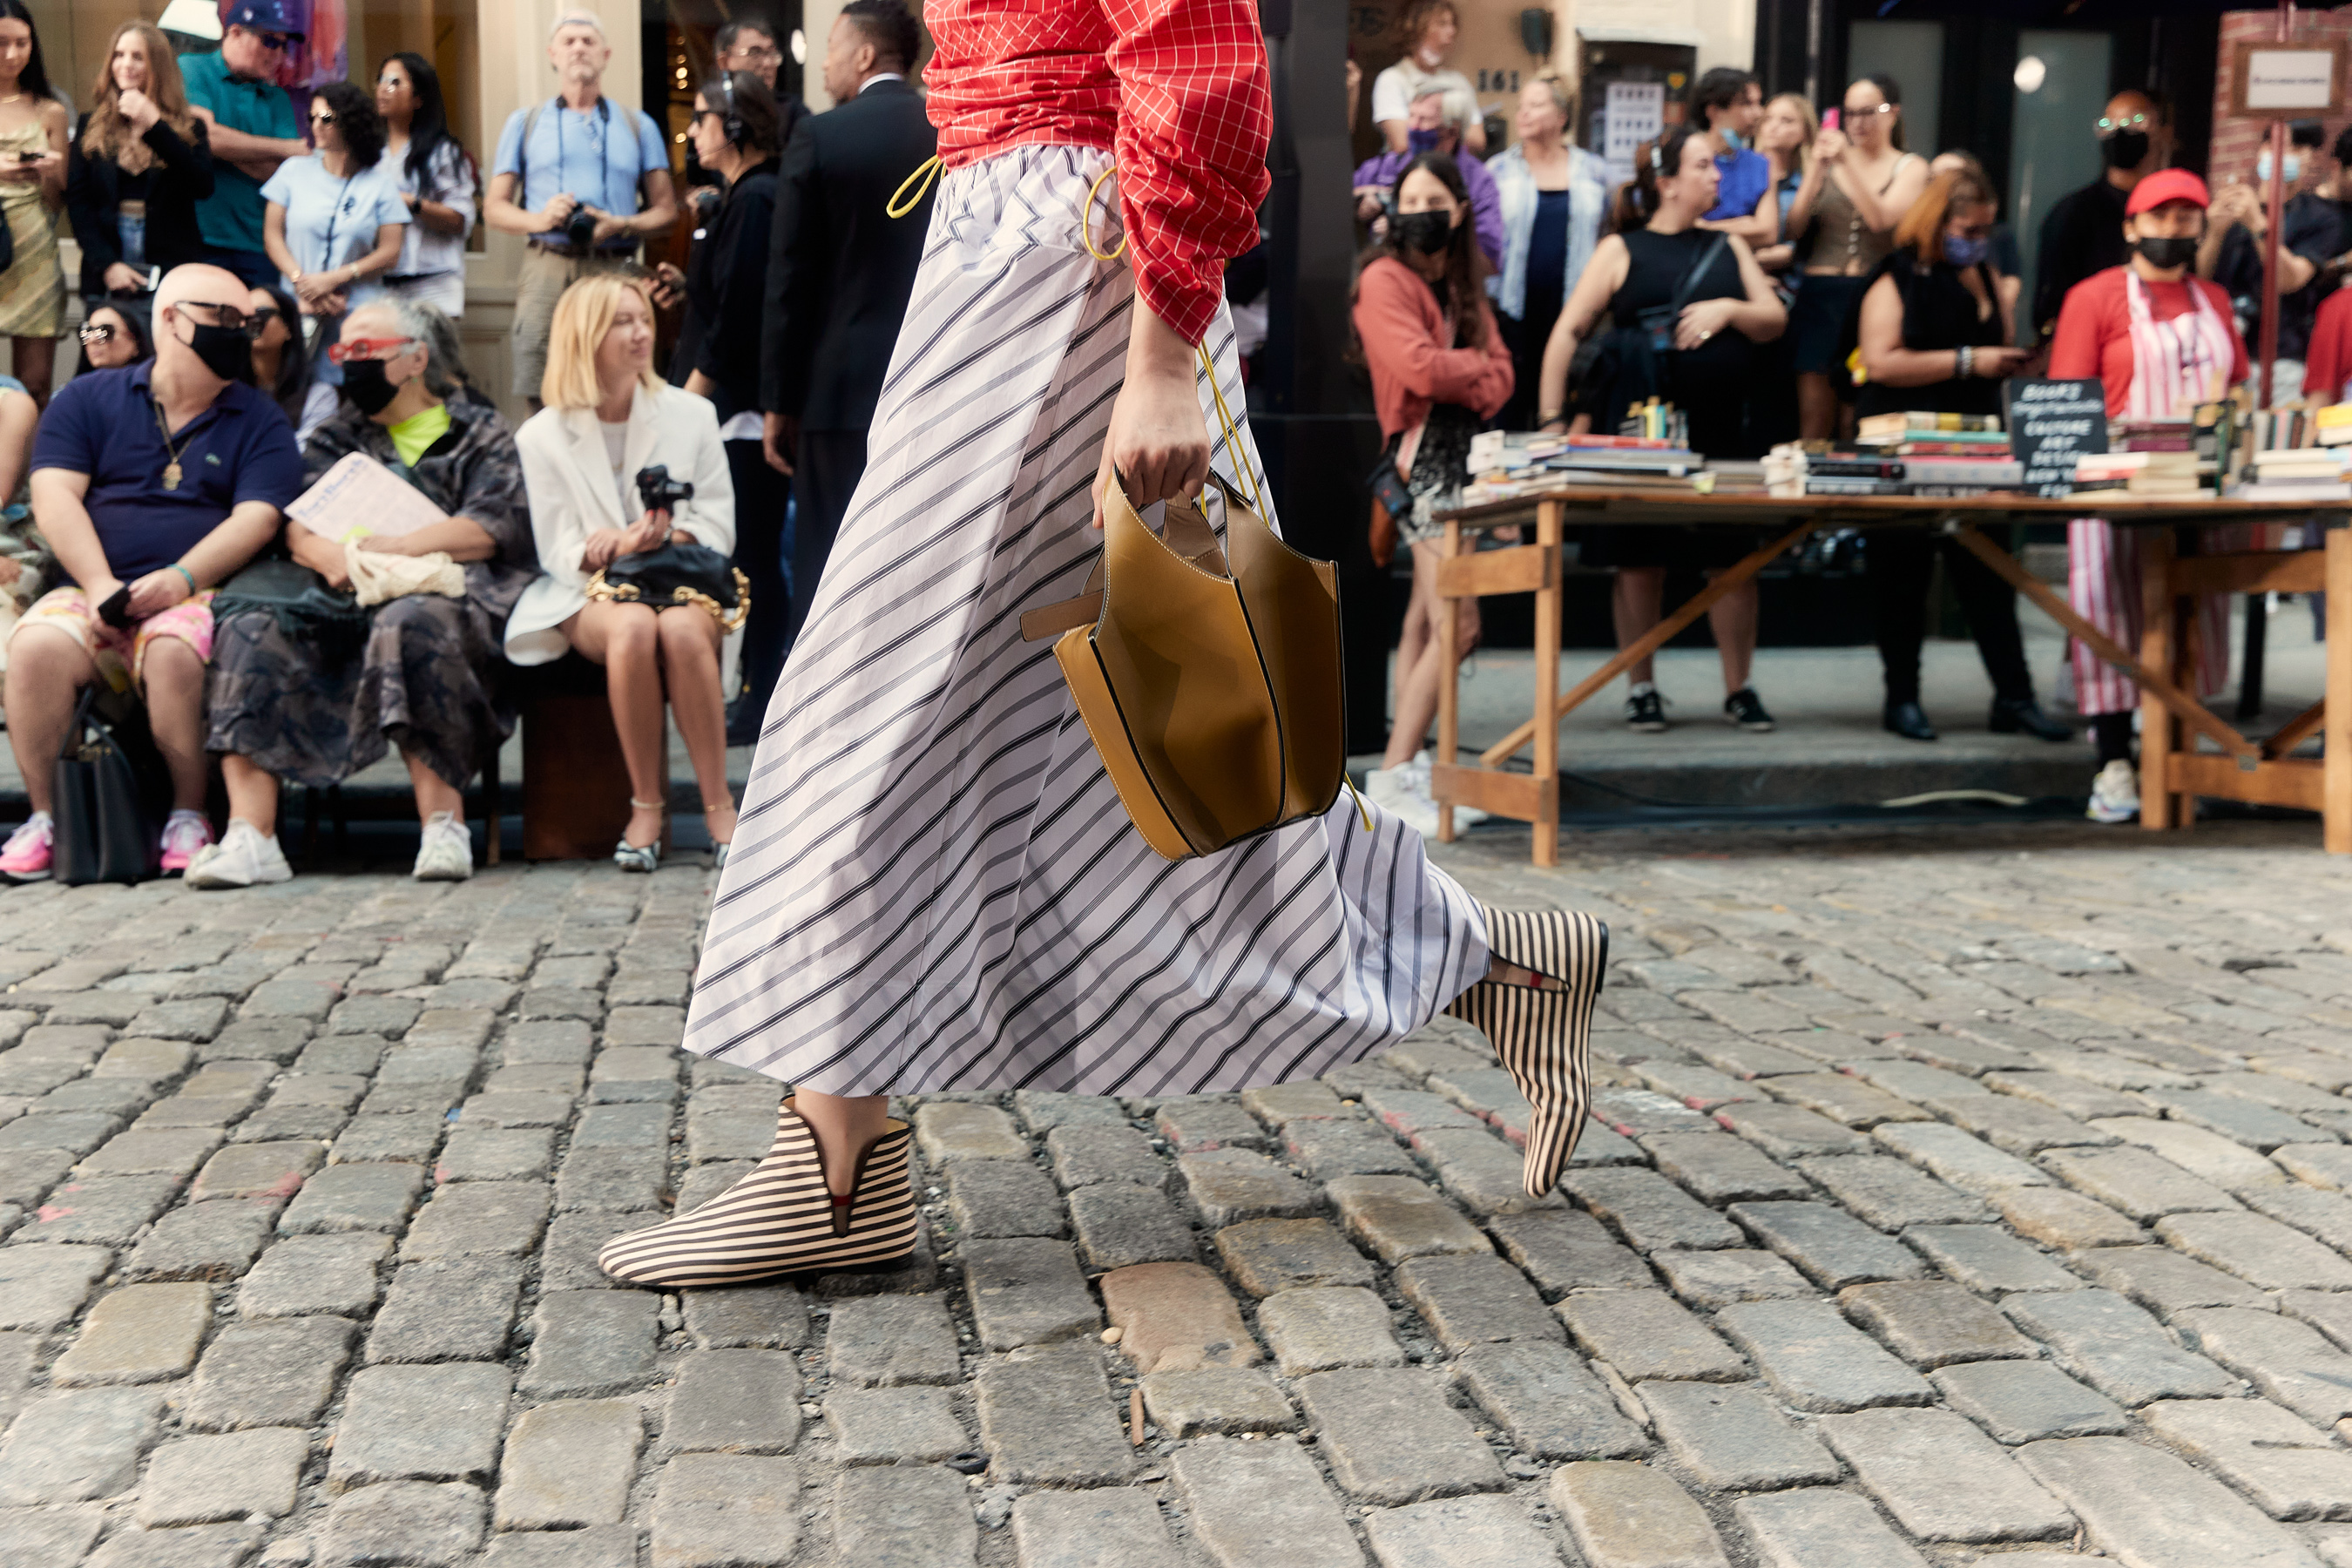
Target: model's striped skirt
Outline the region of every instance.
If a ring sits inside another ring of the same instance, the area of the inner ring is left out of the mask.
[[[2139,654],[2144,621],[2141,574],[2141,540],[2137,531],[2095,519],[2074,519],[2068,521],[2069,601],[2078,614],[2135,655]],[[2129,712],[2141,705],[2139,684],[2105,662],[2078,640],[2070,640],[2078,712],[2085,716]],[[2210,699],[2226,687],[2231,665],[2230,609],[2227,595],[2197,595],[2197,694]],[[2247,535],[2241,526],[2200,529],[2199,536],[2207,552],[2247,549]]]
[[[1080,210],[1108,153],[1028,146],[946,175],[869,444],[869,462],[770,709],[709,924],[686,1036],[687,1048],[833,1094],[1026,1088],[1139,1096],[1234,1089],[1317,1074],[1401,1038],[1486,972],[1481,917],[1460,886],[1428,864],[1418,835],[1373,807],[1368,830],[1346,794],[1328,814],[1202,860],[1163,862],[1131,826],[1076,713],[1048,643],[1020,640],[1021,613],[1078,594],[1098,547],[1088,497],[1126,356],[1133,289],[1128,265],[1094,260],[1081,237]],[[1221,311],[1207,338],[1228,409],[1244,407],[1229,317]],[[1263,472],[1247,433],[1228,451],[1202,379],[1219,473]],[[1096,244],[1112,249],[1117,233],[1108,190],[1096,203]]]

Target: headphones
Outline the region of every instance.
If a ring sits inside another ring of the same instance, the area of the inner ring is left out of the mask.
[[[731,145],[740,147],[748,140],[748,129],[737,108],[732,79],[734,71],[722,69],[719,74],[725,103],[721,116],[723,132]]]

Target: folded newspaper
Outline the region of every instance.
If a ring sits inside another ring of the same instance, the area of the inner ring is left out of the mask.
[[[371,534],[398,536],[446,520],[446,515],[420,491],[365,453],[353,452],[345,456],[287,508],[288,515],[317,533],[341,543]]]

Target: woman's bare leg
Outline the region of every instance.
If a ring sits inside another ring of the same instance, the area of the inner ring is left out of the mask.
[[[1797,377],[1800,405],[1800,434],[1802,440],[1827,440],[1833,437],[1838,425],[1839,401],[1825,374],[1809,373]]]
[[[720,629],[716,619],[695,605],[663,610],[656,622],[669,707],[697,776],[710,838],[719,845],[731,842],[737,811],[727,778],[725,757],[725,706],[720,686]]]
[[[460,826],[465,823],[463,792],[442,778],[421,758],[404,751],[402,755],[410,777],[420,822],[427,822],[436,813],[448,812]]]
[[[52,382],[57,339],[16,337],[11,340],[13,373],[38,405],[45,408],[49,397]]]
[[[888,1098],[883,1095],[840,1097],[806,1089],[795,1089],[792,1105],[814,1135],[831,1194],[846,1196],[854,1191],[857,1158],[886,1131]]]
[[[1411,761],[1420,746],[1425,730],[1408,728],[1408,693],[1423,656],[1434,644],[1434,626],[1431,617],[1434,605],[1433,573],[1423,569],[1421,545],[1408,545],[1412,553],[1412,573],[1409,602],[1402,626],[1394,666],[1394,721],[1382,767],[1391,770]]]
[[[661,835],[664,762],[664,709],[656,613],[647,605],[597,602],[587,605],[562,626],[576,650],[605,668],[610,703],[630,782],[633,805],[625,839],[639,848],[657,842]],[[656,803],[641,807],[637,801]]]
[[[1662,616],[1665,571],[1660,567],[1625,567],[1617,569],[1612,589],[1612,613],[1616,644],[1621,650],[1641,638],[1657,625]],[[1654,683],[1654,658],[1647,656],[1629,668],[1626,677],[1633,685]]]

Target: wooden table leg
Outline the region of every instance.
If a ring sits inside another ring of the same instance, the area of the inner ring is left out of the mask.
[[[2331,854],[2352,854],[2352,528],[2340,520],[2326,531],[2326,656],[2323,795],[2324,847]]]
[[[2179,683],[2176,634],[2176,597],[2170,590],[2169,575],[2174,555],[2173,539],[2168,529],[2144,530],[2139,542],[2143,626],[2139,662]],[[2145,830],[2160,831],[2174,826],[2176,814],[2170,779],[2170,761],[2175,746],[2173,716],[2154,689],[2143,686],[2140,775],[2140,825]],[[2193,682],[2180,686],[2193,700],[2197,694]]]
[[[1565,505],[1558,500],[1547,500],[1538,507],[1537,544],[1551,553],[1546,585],[1536,592],[1534,712],[1538,719],[1555,710],[1558,694],[1562,629],[1562,573],[1559,563]],[[1559,723],[1538,721],[1534,741],[1534,773],[1538,785],[1538,816],[1533,826],[1533,864],[1551,868],[1557,863],[1559,817]]]
[[[2186,725],[2212,738],[2224,754],[2235,758],[2258,757],[2260,748],[2172,681],[2169,673],[2155,669],[2085,620],[2067,601],[2026,572],[2015,557],[1986,539],[1974,526],[1960,526],[1951,536],[2103,660],[2137,680],[2144,693],[2154,693]]]
[[[1661,647],[1727,595],[1752,580],[1764,566],[1804,539],[1822,524],[1809,520],[1778,540],[1757,550],[1707,582],[1699,593],[1553,703],[1549,723],[1554,725],[1622,673]],[[1517,728],[1481,755],[1482,764],[1492,769],[1500,765],[1537,736],[1548,722],[1540,710],[1529,723]]]
[[[1438,700],[1436,763],[1449,767],[1454,763],[1458,742],[1459,704],[1459,671],[1457,624],[1459,600],[1447,596],[1433,585],[1435,609],[1433,632],[1440,660],[1440,688]],[[1459,522],[1447,522],[1440,549],[1442,558],[1450,559],[1462,553],[1463,531]],[[1454,807],[1442,799],[1437,805],[1439,842],[1451,843],[1454,837]],[[1402,689],[1403,672],[1400,671],[1399,686]]]

